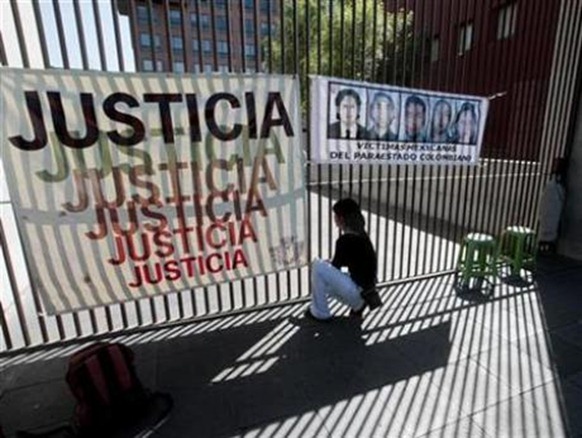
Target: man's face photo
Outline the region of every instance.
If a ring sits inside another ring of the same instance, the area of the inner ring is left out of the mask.
[[[359,109],[356,99],[352,96],[349,95],[344,97],[341,101],[338,109],[339,117],[340,121],[348,125],[352,125],[356,123],[358,117]]]
[[[405,112],[405,125],[406,133],[412,136],[420,134],[422,131],[426,122],[426,114],[425,107],[422,103],[413,101],[409,101],[406,105]]]
[[[384,129],[388,129],[395,117],[395,110],[393,102],[388,98],[384,96],[378,96],[374,101],[371,107],[371,117],[378,128]]]
[[[433,123],[433,129],[434,133],[439,134],[445,133],[449,126],[452,118],[452,111],[450,105],[445,102],[440,101],[434,108]]]

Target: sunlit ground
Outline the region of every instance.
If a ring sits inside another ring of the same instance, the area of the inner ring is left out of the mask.
[[[195,431],[198,436],[424,436],[467,436],[556,437],[568,435],[561,400],[561,388],[545,331],[545,316],[536,282],[516,288],[499,282],[491,299],[484,299],[475,293],[459,297],[452,288],[452,276],[395,286],[383,291],[384,307],[367,315],[361,325],[345,317],[345,309],[336,307],[337,320],[329,324],[310,323],[300,316],[305,305],[295,305],[208,321],[194,325],[137,334],[124,338],[137,352],[139,373],[147,386],[172,393],[175,403],[174,412],[157,436],[165,437],[188,436]],[[2,410],[11,409],[40,393],[39,386],[50,385],[51,379],[32,387],[36,377],[28,375],[51,354],[40,353],[24,361],[35,361],[37,365],[15,366],[20,359],[16,358],[5,364],[12,372],[11,385],[20,389],[9,390],[0,401]],[[41,413],[43,404],[64,403],[61,413],[73,408],[69,396],[60,395],[67,388],[56,383],[61,376],[53,375],[54,392],[37,400]],[[31,417],[24,408],[18,417],[9,416],[5,428],[42,426],[42,416]],[[63,358],[73,350],[69,348],[52,354]],[[45,419],[44,426],[57,420]]]

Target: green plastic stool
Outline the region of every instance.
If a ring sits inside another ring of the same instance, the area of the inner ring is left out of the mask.
[[[488,276],[497,277],[497,264],[498,250],[496,241],[494,237],[490,235],[481,233],[471,233],[465,236],[459,255],[457,265],[457,279],[456,284],[459,285],[458,280],[460,276],[461,286],[468,287],[471,279],[476,278],[481,284]],[[493,286],[493,281],[489,283]]]
[[[535,231],[523,226],[510,226],[503,231],[500,241],[500,261],[503,263],[509,263],[512,276],[520,275],[522,269],[526,269],[535,270],[536,262],[536,236]]]

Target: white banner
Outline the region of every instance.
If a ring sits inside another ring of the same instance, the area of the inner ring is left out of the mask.
[[[487,98],[398,87],[317,76],[312,76],[311,84],[311,161],[324,163],[448,165],[473,165],[478,163],[483,137],[488,105]]]
[[[298,267],[306,263],[305,189],[301,149],[298,81],[289,76],[118,74],[75,71],[0,70],[2,113],[2,158],[32,281],[48,313],[59,313],[212,284]]]

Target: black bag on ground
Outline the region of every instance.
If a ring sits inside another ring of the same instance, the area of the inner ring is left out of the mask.
[[[98,343],[80,350],[70,358],[66,381],[77,402],[74,418],[74,426],[79,436],[104,436],[139,421],[148,409],[148,404],[150,396],[141,383],[136,374],[134,363],[134,355],[131,349],[120,343]]]
[[[380,296],[376,287],[372,285],[372,287],[365,289],[361,290],[361,296],[371,311],[379,307],[383,304]]]
[[[152,393],[145,389],[137,376],[134,364],[134,355],[130,347],[117,343],[97,343],[80,350],[71,356],[66,377],[67,383],[77,402],[72,424],[60,426],[49,430],[34,432],[17,431],[17,438],[122,438],[144,436],[156,430],[166,421],[173,406],[173,401],[170,395],[156,392]]]

